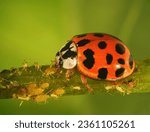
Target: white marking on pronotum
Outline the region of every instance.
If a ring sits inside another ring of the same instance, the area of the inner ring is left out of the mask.
[[[77,57],[73,55],[69,55],[68,58],[65,59],[61,56],[65,55],[65,52],[66,54],[68,50],[72,51],[73,52],[77,52],[77,49],[75,44],[73,43],[72,42],[69,46],[69,48],[61,52],[61,50],[59,51],[59,55],[56,55],[56,60],[57,64],[62,64],[62,67],[65,69],[73,69],[77,64]]]
[[[75,67],[77,63],[77,61],[76,56],[75,58],[71,58],[63,59],[63,68],[66,69],[71,69]]]

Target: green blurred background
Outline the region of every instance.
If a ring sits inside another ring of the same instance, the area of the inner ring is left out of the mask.
[[[149,46],[150,38],[150,0],[0,0],[0,70],[21,66],[24,61],[26,61],[30,64],[37,62],[40,64],[49,64],[52,59],[54,58],[55,54],[64,43],[73,36],[77,34],[91,32],[105,32],[117,36],[126,43],[130,49],[135,59],[138,60],[149,58],[150,54],[150,44]],[[0,114],[150,114],[150,94],[134,94],[125,96],[119,95],[112,95],[108,93],[100,93],[102,94],[92,95],[68,96],[54,100],[50,100],[45,104],[39,104],[30,101],[26,102],[19,108],[20,101],[12,99],[8,100],[0,100]]]

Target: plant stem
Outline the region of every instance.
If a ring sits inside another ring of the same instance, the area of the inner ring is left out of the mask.
[[[32,65],[34,66],[29,66],[26,64],[22,66],[22,67],[9,70],[3,70],[0,74],[0,99],[19,98],[17,99],[26,100],[30,100],[30,99],[37,102],[41,102],[45,101],[49,98],[53,98],[52,97],[56,98],[63,95],[76,95],[88,93],[87,89],[85,87],[82,83],[80,78],[80,74],[76,69],[76,71],[71,77],[68,81],[65,77],[66,70],[59,70],[54,67],[55,66],[43,65],[41,66],[37,64]],[[88,79],[88,83],[93,90],[93,93],[104,92],[119,92],[124,94],[137,93],[150,93],[150,59],[145,60],[137,62],[137,68],[135,72],[130,76],[129,77],[116,82],[112,82],[96,80]]]

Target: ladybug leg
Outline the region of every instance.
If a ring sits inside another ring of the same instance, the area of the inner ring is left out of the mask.
[[[90,94],[93,90],[88,84],[87,82],[86,75],[85,77],[82,73],[81,76],[81,80],[83,84],[84,84],[87,89]]]
[[[71,69],[67,69],[65,76],[66,80],[68,80],[69,81],[71,77],[74,73],[75,72],[75,68]]]

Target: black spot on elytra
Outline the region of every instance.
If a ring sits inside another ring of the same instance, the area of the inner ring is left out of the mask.
[[[74,36],[79,38],[81,37],[84,37],[88,34],[81,34]]]
[[[118,77],[122,76],[125,70],[124,68],[121,68],[117,69],[115,73],[116,77]]]
[[[106,57],[107,64],[111,64],[113,60],[113,56],[111,54],[107,54]]]
[[[72,44],[72,41],[67,42],[66,45],[59,51],[61,52],[65,51],[69,49],[71,44]]]
[[[94,52],[90,49],[88,49],[84,51],[83,54],[84,54],[86,58],[83,62],[84,66],[89,69],[91,69],[93,66],[95,62],[94,58],[93,54],[94,56]]]
[[[131,54],[129,58],[129,64],[131,70],[133,67],[133,59]]]
[[[107,77],[108,72],[107,68],[100,68],[98,71],[98,78],[102,79],[106,79]]]
[[[100,33],[94,33],[93,36],[100,37],[104,37],[104,34]]]
[[[77,53],[73,51],[71,51],[70,49],[62,55],[62,58],[65,59],[70,58],[68,57],[73,58],[77,56]]]
[[[120,58],[118,59],[118,63],[122,64],[126,64],[125,63],[124,59]]]
[[[91,41],[88,39],[82,39],[84,40],[80,40],[77,44],[78,47],[83,46],[89,43]]]
[[[98,44],[98,47],[101,49],[105,49],[107,45],[108,44],[104,41],[100,41]]]
[[[117,53],[122,54],[126,53],[125,52],[125,47],[121,44],[117,43],[115,47]]]

